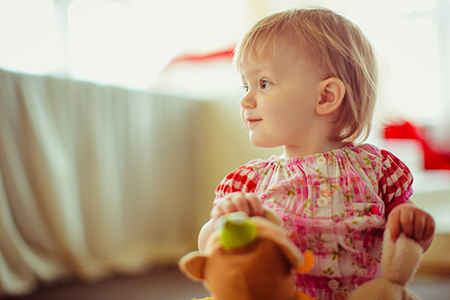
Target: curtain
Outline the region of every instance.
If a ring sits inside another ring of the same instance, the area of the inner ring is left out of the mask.
[[[173,262],[195,246],[197,230],[192,220],[195,215],[194,175],[195,159],[193,153],[198,102],[179,97],[135,91],[54,77],[27,75],[0,70],[0,295],[25,293],[32,290],[39,281],[51,281],[66,276],[74,276],[86,280],[97,280],[112,273],[135,272],[143,270],[154,263]]]

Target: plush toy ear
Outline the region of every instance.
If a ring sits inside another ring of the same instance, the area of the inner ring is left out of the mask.
[[[303,261],[303,259],[300,253],[297,248],[290,244],[287,239],[280,238],[276,240],[274,240],[278,248],[283,254],[285,258],[286,258],[293,268],[297,268]]]
[[[180,259],[179,266],[180,270],[193,280],[200,281],[204,280],[204,272],[206,264],[208,257],[199,253],[200,252],[196,251],[187,254]]]
[[[297,273],[303,274],[309,271],[313,267],[314,263],[314,255],[311,251],[307,251],[302,254],[299,251],[299,250],[286,239],[278,238],[275,242],[280,250],[292,266],[292,267],[296,269]]]
[[[405,286],[413,277],[420,263],[423,252],[422,248],[415,240],[408,238],[402,233],[397,240],[398,241],[393,242],[388,229],[385,230],[382,252],[381,267],[382,276],[390,281]]]
[[[311,251],[307,251],[303,253],[303,262],[297,269],[297,273],[303,274],[307,272],[313,267],[314,263],[314,255]]]
[[[271,209],[266,206],[263,206],[264,214],[264,218],[270,221],[279,226],[283,226],[283,222],[279,216]]]

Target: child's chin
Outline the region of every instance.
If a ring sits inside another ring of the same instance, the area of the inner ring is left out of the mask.
[[[267,139],[260,139],[253,137],[250,134],[250,140],[253,145],[257,147],[264,148],[274,148],[279,146],[280,145],[275,145],[271,143],[268,143]]]

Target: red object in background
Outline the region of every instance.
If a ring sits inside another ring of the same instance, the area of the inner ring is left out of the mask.
[[[450,149],[437,149],[437,147],[431,143],[426,134],[423,130],[416,126],[408,122],[404,122],[399,124],[391,124],[385,127],[383,131],[385,139],[413,139],[419,141],[422,147],[424,155],[424,169],[428,170],[435,169],[433,170],[442,169],[450,170]]]
[[[171,64],[184,61],[196,62],[194,61],[203,61],[213,59],[221,58],[232,59],[234,54],[234,48],[229,48],[231,49],[227,49],[220,51],[204,54],[189,54],[180,56],[172,60],[170,64]]]

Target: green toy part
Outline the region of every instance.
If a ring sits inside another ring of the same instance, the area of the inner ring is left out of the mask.
[[[257,227],[253,221],[245,213],[239,212],[224,215],[218,222],[218,236],[221,243],[222,247],[226,250],[234,249],[246,246],[255,241],[257,237]]]

